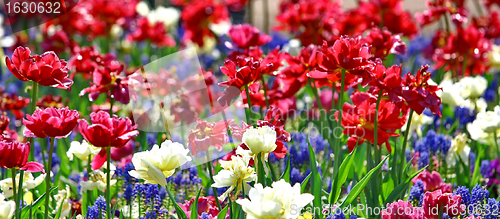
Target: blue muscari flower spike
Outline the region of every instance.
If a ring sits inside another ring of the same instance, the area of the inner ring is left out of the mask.
[[[408,200],[415,201],[421,202],[420,201],[421,197],[423,196],[425,191],[424,189],[424,185],[422,181],[423,180],[417,180],[413,186],[411,187],[410,194]]]
[[[93,206],[90,206],[88,209],[87,215],[87,219],[99,219],[100,214],[102,218],[104,218],[106,211],[106,202],[103,196],[99,196],[96,200]]]
[[[437,136],[434,130],[429,130],[427,133],[426,137],[423,140],[424,144],[428,145],[430,148],[432,152],[432,154],[436,154],[439,148]]]
[[[125,192],[124,190],[123,196],[128,203],[130,203],[132,199],[133,195],[133,189],[131,184],[127,184],[125,187]]]
[[[200,218],[203,219],[210,219],[209,215],[205,212],[202,213]]]
[[[486,199],[489,198],[489,194],[488,190],[485,189],[480,186],[481,185],[476,184],[472,190],[471,195],[471,204],[483,204]]]
[[[470,172],[473,173],[475,168],[475,164],[476,156],[474,152],[470,152],[469,157],[470,168]]]
[[[146,135],[147,141],[147,145],[150,147],[152,147],[155,143],[156,145],[157,137],[155,134],[156,133],[147,133]]]
[[[484,209],[483,213],[484,213],[482,218],[487,219],[498,219],[499,217],[499,206],[500,208],[499,202],[498,202],[493,198],[489,198],[487,202],[486,209]]]
[[[356,215],[352,215],[348,218],[351,219],[356,219],[359,217]]]
[[[488,160],[484,160],[481,162],[480,171],[480,172],[484,179],[485,178],[489,178],[491,175],[491,170],[490,161]]]
[[[485,91],[484,95],[483,93],[483,98],[488,102],[493,102],[495,99],[497,92],[496,90],[498,85],[498,74],[494,74],[494,77],[492,81],[489,85]]]
[[[456,195],[460,195],[462,198],[462,204],[466,205],[467,206],[471,204],[471,195],[469,189],[465,186],[459,186],[453,194]]]
[[[429,165],[429,156],[428,152],[421,152],[419,155],[418,168],[421,169],[428,165]]]
[[[331,215],[325,218],[328,219],[344,219],[346,218],[344,214],[340,208],[339,208],[334,211],[336,212]]]
[[[468,123],[473,122],[475,119],[475,111],[470,109],[466,107],[457,106],[456,108],[455,106],[455,119],[458,119],[460,126],[464,126]]]
[[[448,137],[443,134],[439,134],[437,137],[438,144],[440,153],[441,153],[443,157],[445,157],[451,146],[452,141],[451,138],[452,137]]]
[[[412,157],[411,150],[410,149],[406,149],[405,153],[406,161],[409,162],[410,161]]]

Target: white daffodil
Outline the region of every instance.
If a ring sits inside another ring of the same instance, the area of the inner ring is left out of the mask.
[[[460,79],[458,83],[456,84],[458,89],[459,90],[455,90],[455,92],[460,92],[460,95],[465,99],[476,99],[482,96],[486,90],[488,86],[488,82],[484,77],[480,76],[473,77],[467,76],[469,77],[464,77]]]
[[[29,190],[34,188],[41,184],[45,179],[46,174],[43,174],[35,178],[33,176],[30,172],[24,172],[23,181],[23,189],[26,191],[26,195],[30,195],[32,193],[28,193]],[[13,189],[12,178],[7,178],[5,179],[0,181],[0,187],[4,194],[4,198],[9,198],[13,196]],[[16,186],[19,186],[19,182],[20,174],[16,174]],[[31,203],[28,201],[33,201],[25,199],[27,203]]]
[[[441,82],[439,86],[443,89],[436,92],[441,99],[443,104],[445,104],[449,105],[453,107],[462,105],[465,100],[464,99],[456,89],[457,89],[451,78],[451,76],[445,75],[445,77]]]
[[[255,184],[255,187],[249,191],[249,199],[240,199],[235,201],[242,206],[243,211],[247,213],[247,219],[260,219],[264,218],[275,219],[295,219],[300,215],[301,209],[313,200],[314,196],[310,194],[301,194],[300,184],[296,184],[292,187],[290,184],[283,180],[273,182],[272,187],[263,188],[262,184]]]
[[[242,185],[247,187],[247,183],[255,180],[256,176],[255,171],[253,167],[249,167],[249,162],[252,157],[246,156],[232,156],[230,161],[220,161],[221,165],[223,169],[218,174],[213,177],[215,183],[211,186],[217,188],[230,187],[226,192],[222,194],[220,198],[223,200],[236,188],[236,192],[235,196],[237,196],[242,189]]]
[[[141,1],[137,4],[136,8],[136,12],[140,15],[148,18],[148,20],[151,24],[155,24],[157,22],[162,22],[167,28],[171,27],[175,27],[177,25],[180,18],[180,12],[178,9],[171,7],[166,8],[162,6],[158,6],[155,10],[150,10],[149,7],[146,2]]]
[[[0,193],[0,219],[11,219],[13,216],[15,212],[15,203],[13,200],[7,201],[5,199],[4,195]]]
[[[468,123],[466,128],[470,135],[471,139],[472,139],[479,142],[483,144],[488,144],[493,143],[494,134],[492,133],[488,133],[484,131],[480,121],[475,121],[471,123]]]
[[[165,187],[166,185],[166,178],[171,176],[176,171],[174,170],[189,161],[191,161],[191,157],[188,156],[189,150],[179,143],[175,143],[169,140],[165,140],[161,145],[161,147],[155,144],[150,151],[139,152],[134,154],[132,160],[135,170],[129,171],[130,175],[136,178],[145,180],[147,182],[145,183],[158,184]]]
[[[100,152],[101,149],[91,145],[87,141],[83,140],[82,143],[75,141],[71,142],[69,150],[66,153],[66,154],[71,162],[75,156],[81,160],[84,161],[88,161],[89,157],[90,154],[92,157],[96,155]]]
[[[94,170],[93,172],[89,173],[89,176],[87,181],[82,181],[80,182],[81,190],[82,192],[91,191],[97,189],[103,192],[105,192],[106,188],[107,173],[101,170]],[[110,176],[113,176],[114,172],[117,168],[113,165],[111,165],[110,172]],[[118,181],[115,179],[111,179],[110,182],[110,186],[113,186]],[[102,167],[107,167],[106,163]]]
[[[451,167],[456,165],[457,161],[460,159],[467,165],[469,164],[469,160],[470,148],[467,143],[468,138],[467,134],[463,133],[458,135],[452,140],[452,143],[447,155],[446,160],[447,165]]]
[[[433,120],[433,118],[426,115],[422,113],[423,114],[419,115],[415,113],[413,113],[411,121],[409,133],[413,133],[416,131],[418,136],[422,136],[422,127],[426,125],[432,124]],[[402,131],[406,131],[407,123],[408,123],[408,119],[407,118],[406,124],[402,127]]]
[[[496,45],[492,45],[492,49],[488,54],[488,60],[491,67],[491,68],[496,70],[500,69],[500,46]]]
[[[66,186],[65,190],[59,190],[58,194],[54,195],[54,199],[57,201],[56,208],[57,209],[54,209],[52,213],[56,215],[59,211],[59,206],[61,206],[61,211],[60,218],[65,218],[71,214],[72,206],[69,199],[71,194],[69,185],[66,185]]]
[[[499,128],[500,130],[500,106],[495,106],[495,107],[494,111],[490,111],[482,112],[478,113],[475,120],[473,122],[477,124],[476,128],[477,126],[485,132],[490,133],[496,132]]]

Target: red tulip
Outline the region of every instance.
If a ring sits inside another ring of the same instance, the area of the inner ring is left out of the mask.
[[[118,118],[115,114],[112,118],[108,112],[102,111],[90,114],[92,125],[91,125],[84,119],[80,119],[78,122],[80,132],[86,140],[94,146],[103,148],[97,156],[95,156],[92,162],[92,168],[95,170],[100,168],[106,161],[106,147],[122,147],[133,137],[137,136],[139,133],[136,129],[138,125],[132,125],[131,119],[125,118]]]
[[[23,119],[23,123],[27,128],[24,134],[25,136],[30,137],[47,138],[45,137],[58,138],[64,138],[68,136],[72,131],[76,127],[79,116],[79,112],[75,110],[69,110],[69,108],[58,108],[51,107],[43,110],[38,109],[31,115],[26,115],[26,119]]]
[[[57,96],[51,94],[45,95],[41,98],[40,97],[35,105],[41,109],[45,109],[51,107],[61,108],[65,107],[68,102],[68,100],[64,101],[63,100],[61,96]]]
[[[344,128],[343,134],[350,136],[348,140],[348,147],[351,152],[356,145],[360,145],[366,140],[373,144],[374,142],[374,128],[377,97],[369,93],[356,92],[351,96],[354,106],[348,103],[344,103],[342,113],[342,120],[341,124]],[[377,140],[376,145],[381,145],[386,142],[387,151],[391,152],[391,146],[388,138],[400,136],[394,132],[399,129],[404,125],[406,120],[407,110],[401,107],[382,97],[377,98],[383,98],[381,101],[378,112],[378,121]],[[335,112],[335,117],[338,122],[339,112]]]
[[[24,113],[20,110],[28,106],[30,99],[25,97],[19,96],[15,93],[12,94],[4,93],[0,97],[0,110],[3,111],[9,111],[14,115],[15,115],[16,119],[20,119],[24,117]]]
[[[260,33],[259,29],[248,24],[240,24],[238,25],[233,25],[229,30],[228,35],[231,40],[241,49],[247,49],[251,47],[261,46],[271,41],[271,37],[264,33]]]
[[[308,76],[315,79],[327,79],[333,82],[335,82],[341,79],[341,71],[344,70],[349,74],[356,75],[362,77],[363,85],[366,85],[371,79],[370,71],[374,66],[376,64],[369,60],[372,57],[371,52],[371,47],[367,44],[362,42],[362,38],[360,37],[354,38],[342,37],[335,42],[333,47],[329,47],[325,41],[323,44],[322,50],[318,53],[317,58],[319,69],[308,73]]]
[[[422,181],[424,186],[424,190],[427,191],[441,190],[443,193],[452,192],[450,184],[446,183],[443,182],[441,177],[439,173],[434,171],[431,174],[429,171],[425,170],[424,171],[419,174],[419,175],[412,179],[413,184],[414,183],[419,180],[421,180]]]
[[[459,195],[454,195],[450,193],[444,193],[440,190],[437,190],[433,192],[428,192],[424,194],[422,208],[423,206],[424,214],[425,218],[430,219],[438,219],[440,209],[450,217],[457,217],[464,210],[461,206],[462,197]]]
[[[372,46],[372,52],[375,56],[372,58],[378,58],[385,59],[388,55],[393,53],[396,54],[402,54],[406,53],[406,47],[405,43],[401,41],[400,35],[393,35],[386,29],[381,29],[377,27],[370,30],[367,35],[364,39],[365,42]]]
[[[113,98],[121,103],[126,104],[130,103],[129,77],[125,77],[120,75],[124,67],[123,65],[118,69],[114,69],[107,67],[101,67],[93,72],[93,81],[91,82],[91,86],[82,90],[79,95],[83,96],[88,93],[90,101],[95,101],[100,94],[104,93]]]
[[[111,159],[115,161],[120,161],[125,158],[128,157],[134,153],[134,146],[133,141],[129,141],[122,147],[115,147],[111,148]]]
[[[73,84],[72,80],[68,78],[68,70],[67,64],[64,60],[60,60],[54,52],[46,52],[40,55],[31,56],[29,48],[17,47],[14,52],[12,58],[6,57],[6,64],[8,68],[19,80],[26,81],[34,81],[43,86],[49,86],[67,90]]]
[[[407,201],[400,200],[392,203],[388,203],[386,208],[382,210],[382,219],[421,219],[423,214],[423,209],[420,207],[413,207],[411,203]]]
[[[190,41],[197,44],[198,46],[203,47],[205,37],[214,37],[213,32],[209,28],[209,23],[218,23],[228,19],[228,13],[226,7],[222,4],[213,0],[194,0],[185,5],[182,11],[181,16],[182,25],[185,30],[183,38],[184,41]]]
[[[4,140],[0,140],[0,167],[8,169],[13,169],[13,168],[22,170],[30,172],[41,172],[39,171],[45,172],[42,164],[35,162],[27,162],[29,156],[30,148],[30,143],[25,143],[13,142]]]
[[[234,120],[225,120],[214,123],[211,123],[198,119],[195,129],[191,130],[188,138],[188,144],[192,154],[196,156],[198,152],[207,151],[210,146],[215,147],[219,151],[223,150],[223,145],[228,142],[227,130],[230,124]]]
[[[402,96],[408,104],[408,106],[418,114],[420,115],[426,108],[430,109],[433,114],[441,116],[441,109],[440,111],[441,100],[436,93],[440,88],[436,85],[430,85],[428,82],[431,76],[431,73],[427,72],[428,66],[423,66],[417,73],[415,77],[409,73],[407,74],[403,81],[405,87],[402,91]]]
[[[137,22],[137,26],[134,32],[127,35],[127,40],[129,41],[142,42],[140,41],[150,40],[154,44],[158,46],[168,46],[170,47],[175,46],[175,40],[168,35],[167,30],[163,22],[157,22],[153,24],[150,24],[148,18],[139,18]]]

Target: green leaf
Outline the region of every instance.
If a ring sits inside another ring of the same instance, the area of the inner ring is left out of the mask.
[[[344,160],[341,165],[338,172],[336,173],[335,174],[330,193],[329,198],[329,204],[331,205],[335,204],[340,196],[340,191],[342,186],[346,181],[352,165],[354,160],[354,155],[356,152],[356,147]]]
[[[187,217],[185,213],[180,207],[177,203],[174,196],[173,195],[168,187],[169,186],[165,186],[165,187],[170,199],[172,202],[175,208],[178,218],[179,219],[187,219]]]
[[[288,155],[287,154],[286,161],[287,159],[285,171],[283,173],[280,178],[280,179],[284,179],[286,182],[290,183],[290,156]]]
[[[307,177],[301,182],[301,193],[304,193],[307,185],[311,176],[311,173],[309,173]]]
[[[314,196],[313,205],[316,208],[320,208],[320,210],[322,206],[321,201],[322,192],[321,194],[322,182],[321,177],[317,169],[315,154],[315,153],[309,141],[308,142],[309,147],[310,165],[312,178],[311,185],[312,195]],[[316,214],[315,218],[317,218],[321,219],[322,215],[318,212],[316,212]]]
[[[217,217],[219,218],[217,219],[225,219],[228,211],[228,206],[230,205],[226,205],[222,210],[223,211],[220,211]]]
[[[21,214],[21,218],[29,218],[30,214],[30,210],[32,213],[37,211],[39,207],[43,205],[45,201],[45,198],[47,193],[44,193],[36,200],[31,204],[31,207],[24,207],[21,211],[20,216]],[[52,187],[51,189],[50,187],[48,194],[52,193],[57,187]]]
[[[350,192],[344,201],[341,205],[341,208],[345,207],[355,200],[355,198],[359,195],[370,179],[374,173],[376,171],[382,167],[382,166],[388,158],[390,156],[388,156],[383,160],[374,168],[367,173],[351,190]]]
[[[191,211],[191,215],[190,218],[198,218],[198,201],[200,194],[202,190],[202,188],[200,188],[197,194],[196,198],[194,202],[191,206],[190,211]]]
[[[389,195],[385,201],[384,204],[385,206],[387,203],[391,203],[393,202],[406,190],[410,183],[412,179],[418,175],[420,173],[428,167],[426,166],[410,176],[410,177],[406,179],[406,181],[401,183],[397,186],[394,189]]]

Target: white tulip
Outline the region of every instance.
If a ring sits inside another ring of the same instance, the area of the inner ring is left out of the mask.
[[[161,144],[161,147],[155,144],[150,151],[139,152],[134,154],[132,160],[135,170],[129,171],[130,175],[136,178],[145,180],[147,182],[145,183],[158,184],[165,187],[166,185],[166,178],[171,176],[176,171],[174,170],[187,162],[191,161],[191,157],[188,156],[189,150],[179,143],[175,143],[169,140],[167,140]]]
[[[442,88],[442,91],[440,90],[437,91],[438,96],[441,98],[443,104],[445,104],[449,105],[453,107],[462,105],[464,101],[464,98],[459,94],[461,93],[456,91],[457,87],[453,82],[451,78],[445,77],[441,82],[439,86]]]
[[[452,140],[451,146],[449,150],[446,158],[446,162],[449,167],[451,167],[455,166],[457,161],[461,159],[467,166],[469,164],[469,160],[470,148],[467,143],[468,138],[467,134],[463,133],[458,135]]]
[[[0,219],[11,219],[13,216],[15,212],[15,203],[13,200],[7,201],[5,199],[4,195],[0,193]]]
[[[54,199],[57,201],[56,208],[52,211],[54,212],[51,213],[56,214],[60,211],[59,210],[60,205],[62,209],[61,210],[60,218],[65,218],[71,214],[72,206],[69,199],[71,195],[71,193],[69,185],[66,185],[66,186],[65,190],[59,190],[58,194],[54,195]]]
[[[82,181],[80,182],[81,190],[82,192],[91,191],[95,190],[96,188],[101,191],[105,193],[107,182],[106,184],[107,178],[107,173],[101,170],[94,170],[93,172],[89,173],[89,177],[87,181]],[[110,172],[110,176],[113,176],[114,172],[115,169],[116,171],[116,167],[113,165],[111,165]],[[115,179],[111,179],[110,182],[110,186],[113,186],[118,181]],[[103,166],[103,168],[107,166],[106,163]]]
[[[252,127],[246,130],[242,137],[242,141],[249,149],[251,153],[250,156],[254,156],[260,154],[264,154],[267,159],[267,155],[275,150],[277,146],[276,143],[276,132],[272,128],[268,126],[254,128]]]
[[[426,125],[432,124],[433,120],[433,118],[426,115],[422,113],[423,114],[419,115],[415,113],[413,113],[411,121],[409,133],[411,134],[415,132],[416,131],[418,136],[422,136],[422,127]],[[406,131],[407,123],[408,123],[408,119],[407,118],[406,123],[402,128],[402,131]]]
[[[213,177],[215,183],[211,186],[217,188],[230,187],[226,192],[221,195],[221,200],[223,200],[230,194],[232,190],[236,188],[235,196],[238,196],[239,192],[242,190],[242,186],[247,186],[249,182],[253,182],[256,178],[255,171],[253,167],[249,167],[249,162],[251,158],[248,156],[239,157],[241,156],[232,156],[230,161],[220,161],[221,165],[223,169],[218,174]]]
[[[22,186],[25,191],[29,191],[29,190],[34,188],[41,184],[45,179],[46,174],[43,174],[35,178],[33,176],[30,172],[24,172],[23,181],[23,186]],[[13,196],[13,189],[12,178],[7,178],[5,179],[0,181],[0,187],[4,194],[5,198],[8,198]],[[20,174],[16,174],[16,186],[19,186],[19,182]]]
[[[83,139],[82,143],[75,141],[71,142],[69,150],[66,153],[66,154],[71,162],[75,156],[81,160],[84,161],[88,161],[89,157],[89,155],[93,156],[97,155],[100,151],[101,149],[97,147],[93,146],[86,141],[84,140]]]
[[[273,182],[272,187],[263,188],[262,184],[255,184],[255,187],[249,191],[249,199],[240,199],[235,201],[242,206],[243,211],[247,213],[247,219],[260,219],[264,218],[281,219],[296,219],[300,214],[301,209],[313,200],[314,196],[310,194],[301,194],[300,184],[296,184],[292,187],[290,184],[283,180],[275,182]]]
[[[464,77],[461,79],[459,81],[456,85],[458,86],[456,92],[458,91],[463,98],[467,99],[472,98],[470,99],[475,99],[481,97],[484,93],[486,90],[488,86],[488,82],[484,77],[480,76],[473,77],[467,76],[469,77]]]

